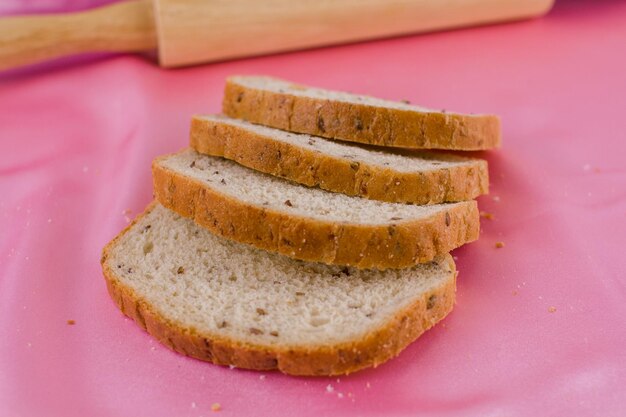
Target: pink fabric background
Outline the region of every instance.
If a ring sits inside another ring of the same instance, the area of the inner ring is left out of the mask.
[[[400,416],[626,416],[626,237],[626,116],[626,2],[606,1],[562,1],[546,19],[266,57],[165,72],[137,55],[69,60],[0,75],[0,416],[211,416],[211,403],[221,403],[221,415]],[[456,251],[459,271],[457,308],[448,318],[394,360],[375,369],[340,378],[299,378],[218,367],[171,353],[121,315],[107,295],[99,264],[101,247],[151,200],[150,160],[157,155],[179,149],[187,143],[189,117],[196,112],[219,112],[224,77],[236,73],[270,74],[302,82],[461,111],[498,113],[503,119],[504,148],[488,155],[493,193],[480,199],[481,209],[495,214],[494,221],[483,220],[481,240]],[[502,250],[493,247],[497,240],[507,244]]]

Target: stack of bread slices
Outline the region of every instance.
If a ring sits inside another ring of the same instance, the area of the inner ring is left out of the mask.
[[[179,353],[218,364],[299,375],[335,375],[348,373],[389,360],[450,312],[455,302],[456,267],[448,252],[479,237],[479,213],[474,198],[488,191],[487,161],[435,150],[471,151],[500,146],[500,119],[491,115],[468,115],[430,110],[407,104],[301,86],[273,78],[245,76],[227,79],[222,115],[194,116],[191,123],[191,141],[189,149],[155,159],[153,168],[155,202],[103,250],[102,265],[110,294],[120,309],[161,342]]]

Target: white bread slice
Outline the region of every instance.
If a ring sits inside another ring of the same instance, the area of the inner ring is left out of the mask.
[[[284,178],[309,186],[318,186],[325,190],[382,201],[421,204],[429,204],[469,200],[488,192],[488,175],[487,162],[483,160],[458,156],[440,152],[415,152],[393,153],[381,148],[367,148],[303,134],[292,133],[251,123],[221,115],[193,116],[191,125],[190,144],[197,152],[215,156],[222,156],[259,171]]]
[[[401,268],[428,261],[478,237],[479,217],[476,201],[424,206],[382,202],[329,192],[316,188],[306,188],[288,181],[246,168],[230,160],[200,154],[188,148],[180,153],[157,158],[153,163],[154,190],[156,199],[165,206],[222,236],[263,249],[281,253],[296,259],[365,268]]]
[[[432,110],[404,103],[308,87],[269,77],[251,76],[234,76],[227,78],[222,110],[228,116],[285,130],[353,142],[384,146],[423,149],[470,150],[485,150],[501,146],[500,119],[494,115],[471,115]]]
[[[299,375],[328,375],[343,374],[379,364],[395,356],[411,342],[452,310],[455,294],[455,266],[450,254],[407,270],[369,271],[295,261],[278,254],[272,254],[219,237],[159,205],[152,205],[105,248],[101,259],[109,293],[122,312],[171,349],[186,355],[218,364],[263,370],[277,369],[285,373]]]

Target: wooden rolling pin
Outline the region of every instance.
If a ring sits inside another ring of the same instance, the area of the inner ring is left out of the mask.
[[[0,69],[12,68],[53,58],[85,52],[105,51],[116,52],[137,52],[158,49],[160,65],[168,68],[213,61],[405,34],[518,19],[541,15],[550,9],[554,0],[152,0],[132,0],[77,13],[10,17],[0,19]]]

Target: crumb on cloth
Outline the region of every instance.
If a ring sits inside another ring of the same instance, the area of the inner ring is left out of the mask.
[[[488,212],[481,211],[480,213],[480,217],[489,220],[493,220],[494,218],[493,214]]]

